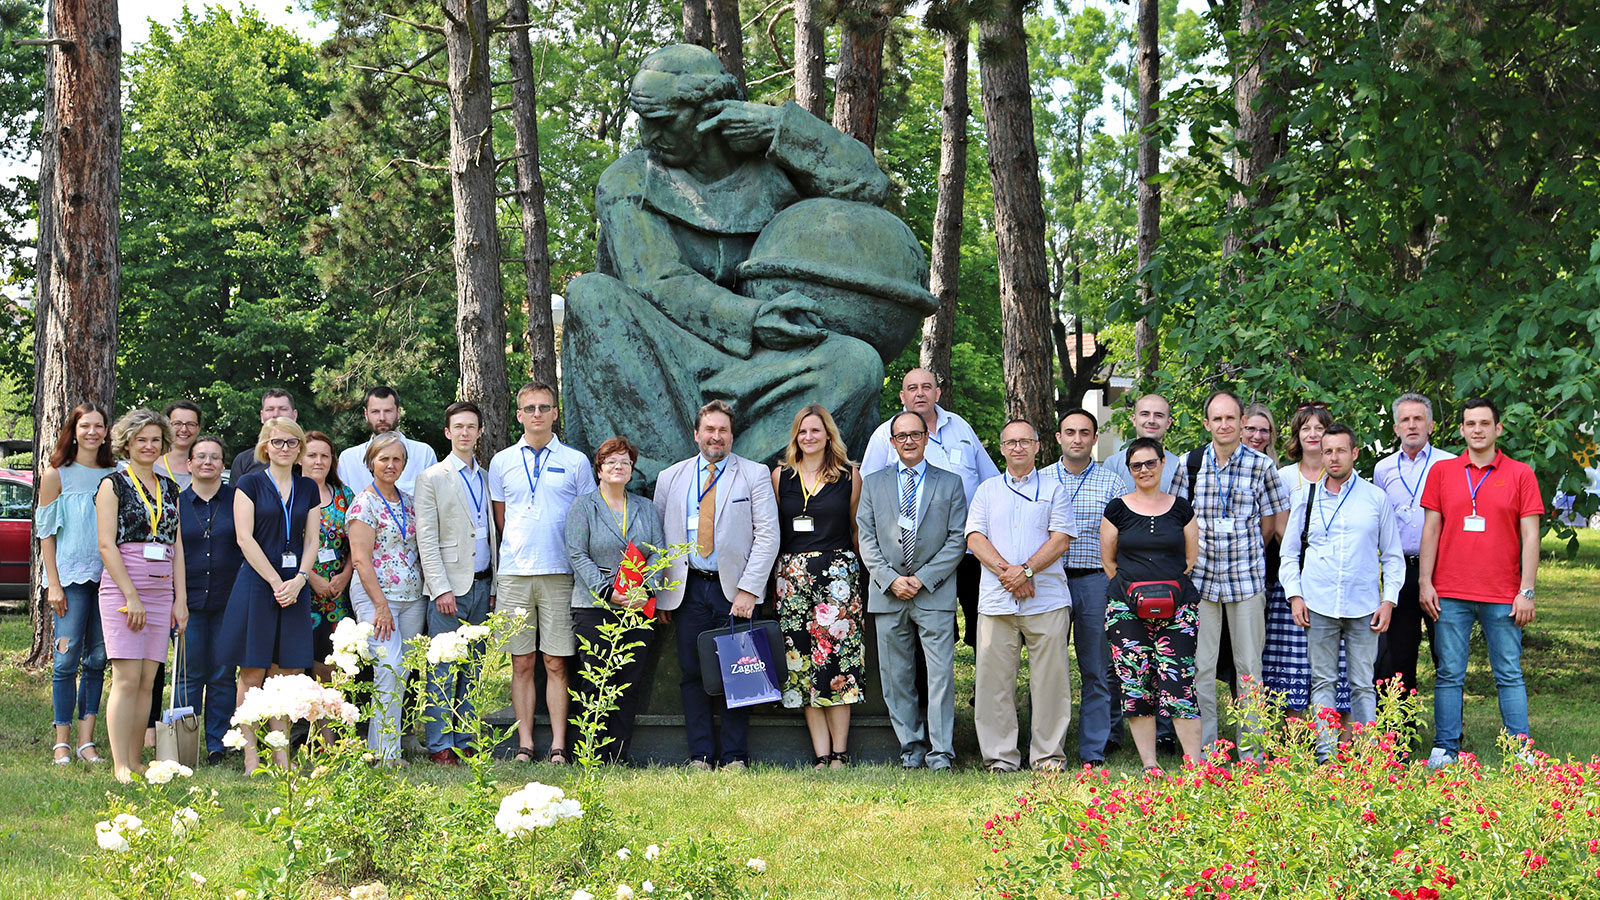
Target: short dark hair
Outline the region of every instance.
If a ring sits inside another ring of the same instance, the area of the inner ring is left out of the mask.
[[[1024,424],[1029,426],[1036,441],[1038,439],[1039,431],[1033,423],[1025,418],[1017,417],[1008,419],[1001,428],[1001,435],[1008,428],[1016,424]]]
[[[736,430],[736,417],[734,409],[728,402],[720,399],[713,399],[697,409],[695,420],[695,430],[699,429],[705,416],[712,413],[720,413],[728,417],[730,425],[730,430]]]
[[[531,392],[543,392],[549,394],[553,402],[558,401],[558,396],[556,390],[548,384],[540,380],[534,380],[525,384],[516,391],[515,397],[520,400],[520,397]]]
[[[1497,405],[1491,400],[1486,397],[1479,396],[1470,398],[1463,403],[1462,408],[1463,419],[1466,412],[1472,409],[1483,408],[1487,408],[1490,412],[1495,423],[1498,424],[1500,420],[1500,411]]]
[[[446,408],[443,415],[444,422],[447,428],[453,416],[459,413],[467,412],[474,414],[481,428],[483,422],[483,418],[480,408],[474,403],[470,401],[457,401]]]
[[[162,414],[170,420],[173,412],[180,409],[193,412],[197,418],[197,422],[203,423],[203,414],[200,408],[194,402],[187,400],[179,400],[168,405],[163,409]]]
[[[1165,459],[1165,452],[1162,442],[1154,438],[1146,437],[1139,437],[1129,443],[1125,451],[1124,462],[1129,464],[1135,452],[1139,450],[1152,450],[1156,455],[1158,459]]]
[[[1323,437],[1324,443],[1328,437],[1336,435],[1345,435],[1349,437],[1350,443],[1353,448],[1357,447],[1357,439],[1354,430],[1349,426],[1341,422],[1334,422],[1326,427]]]
[[[280,387],[270,388],[263,392],[262,397],[263,402],[269,399],[276,398],[282,398],[288,400],[291,410],[296,408],[294,399],[290,392]]]
[[[1098,421],[1097,417],[1086,409],[1079,407],[1075,407],[1064,412],[1058,419],[1058,429],[1063,426],[1066,419],[1074,415],[1081,415],[1086,417],[1090,420],[1093,431],[1098,431]]]
[[[386,385],[380,385],[371,388],[366,391],[363,402],[363,410],[367,407],[372,399],[393,399],[397,407],[402,405],[398,394],[393,388]]]
[[[222,437],[215,434],[205,433],[196,438],[190,446],[188,450],[188,458],[192,459],[196,447],[203,443],[213,443],[218,446],[224,460],[226,461],[228,456],[228,450],[226,442]]]
[[[1203,406],[1203,414],[1204,418],[1209,419],[1209,411],[1211,406],[1215,400],[1221,397],[1225,397],[1232,400],[1240,411],[1241,417],[1243,413],[1244,404],[1238,395],[1231,390],[1221,389],[1212,392],[1207,398]]]
[[[891,418],[889,426],[889,436],[892,438],[894,434],[894,424],[900,417],[908,415],[916,417],[920,422],[925,433],[929,430],[926,418],[923,414],[915,411],[907,410],[902,410]]]

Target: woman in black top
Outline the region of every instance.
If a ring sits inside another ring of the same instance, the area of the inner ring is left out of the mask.
[[[848,766],[849,705],[860,701],[864,666],[861,581],[862,569],[856,549],[855,523],[862,479],[850,460],[837,427],[827,409],[812,403],[796,414],[783,463],[773,469],[772,480],[779,507],[780,545],[776,568],[776,607],[785,638],[787,673],[781,701],[786,708],[803,707],[817,768]]]
[[[1120,682],[1124,714],[1145,768],[1157,770],[1155,714],[1169,715],[1186,756],[1200,758],[1201,722],[1194,692],[1196,637],[1200,599],[1188,576],[1198,555],[1198,526],[1188,500],[1160,491],[1164,452],[1159,441],[1142,437],[1129,444],[1125,458],[1137,489],[1108,503],[1100,529],[1103,566],[1111,581],[1107,602],[1107,632],[1114,670]],[[1154,618],[1140,616],[1137,594],[1158,594],[1159,586],[1130,591],[1130,586],[1143,582],[1177,583],[1170,615]]]

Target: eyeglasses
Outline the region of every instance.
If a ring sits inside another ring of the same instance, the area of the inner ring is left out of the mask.
[[[1021,448],[1033,445],[1037,443],[1036,439],[1030,438],[1026,439],[1010,439],[1001,441],[1001,446],[1008,449],[1013,448]]]
[[[1161,464],[1161,459],[1151,459],[1137,462],[1129,463],[1128,467],[1132,472],[1136,472],[1149,470],[1153,471]]]
[[[1245,434],[1256,435],[1271,434],[1271,429],[1254,426],[1245,426],[1243,430]]]
[[[1303,403],[1297,407],[1297,411],[1301,411],[1313,409],[1320,409],[1325,410],[1329,408],[1327,403],[1320,401],[1312,401]]]
[[[891,440],[897,442],[904,442],[908,440],[919,440],[927,436],[928,432],[924,430],[910,431],[891,435]]]
[[[556,406],[548,404],[541,404],[533,405],[531,404],[520,407],[521,411],[530,415],[537,414],[543,415],[548,414],[555,410]]]
[[[274,449],[295,449],[299,447],[302,442],[296,438],[275,438],[270,440],[269,443]]]
[[[628,459],[625,458],[621,459],[609,459],[602,462],[601,469],[632,469],[633,463]]]

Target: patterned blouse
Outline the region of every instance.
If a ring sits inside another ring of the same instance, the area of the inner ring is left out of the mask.
[[[348,486],[329,486],[331,498],[323,507],[319,535],[319,561],[314,564],[312,571],[329,581],[343,569],[350,556],[346,517],[355,494]],[[351,614],[348,590],[332,598],[312,597],[313,610],[321,616],[323,624],[330,625]],[[332,549],[336,554],[333,560],[321,561],[322,552]]]
[[[416,535],[416,512],[412,496],[400,490],[400,503],[387,501],[376,493],[376,487],[369,487],[356,496],[347,513],[348,520],[366,523],[373,528],[376,534],[373,556],[373,566],[386,600],[391,603],[419,600],[423,592],[423,578]]]
[[[175,481],[163,475],[155,475],[160,488],[154,495],[135,487],[131,471],[104,476],[111,481],[117,501],[118,518],[116,532],[116,544],[155,542],[170,545],[175,544],[179,533],[180,521],[178,504],[181,491]],[[151,526],[151,509],[159,509],[156,524]]]

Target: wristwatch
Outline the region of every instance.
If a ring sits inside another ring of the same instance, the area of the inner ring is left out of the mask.
[[[1531,601],[1535,598],[1535,590],[1532,588],[1527,588],[1519,591],[1519,596]]]
[[[1034,578],[1034,572],[1029,565],[1025,564],[1023,567],[1023,572],[1026,578],[1030,580]]]

